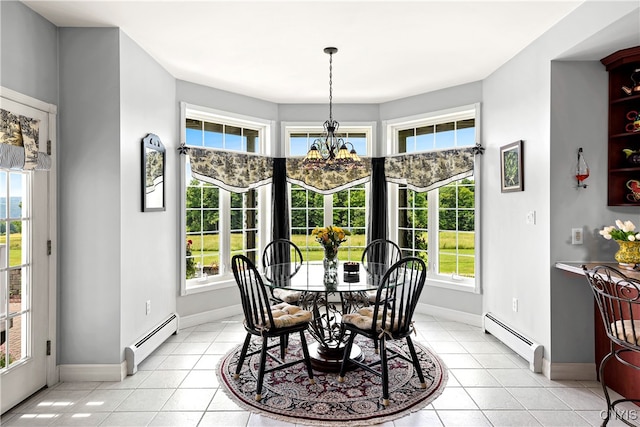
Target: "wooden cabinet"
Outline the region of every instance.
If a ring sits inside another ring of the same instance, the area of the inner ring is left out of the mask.
[[[628,124],[633,124],[635,116],[640,116],[640,46],[617,51],[601,60],[609,74],[608,148],[608,206],[640,206],[640,127],[635,131]]]

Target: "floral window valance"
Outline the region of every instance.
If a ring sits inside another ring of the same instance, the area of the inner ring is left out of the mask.
[[[484,149],[480,145],[473,147],[392,156],[384,159],[384,173],[387,182],[407,185],[411,189],[421,192],[431,190],[457,180],[473,175],[475,154],[481,154]],[[273,175],[274,159],[267,156],[195,147],[180,146],[180,152],[189,154],[192,174],[196,179],[216,185],[233,192],[244,192],[272,182]],[[363,158],[363,168],[346,171],[320,170],[307,170],[302,165],[302,158],[286,158],[286,178],[288,182],[294,183],[321,194],[330,194],[371,180],[371,158]]]
[[[363,167],[346,171],[326,170],[311,170],[305,169],[302,165],[303,158],[286,158],[287,181],[297,184],[303,187],[321,194],[331,194],[362,183],[369,182],[371,175],[371,158],[362,158]]]
[[[428,191],[448,184],[454,181],[473,175],[474,163],[474,157],[476,153],[481,153],[482,148],[477,146],[465,148],[398,155],[385,158],[385,175],[387,182],[406,185],[410,189],[420,192]]]
[[[14,114],[4,109],[0,109],[0,167],[9,169],[30,170],[49,170],[51,167],[51,157],[46,153],[39,150],[39,120],[24,116]]]
[[[245,153],[193,147],[189,147],[187,151],[190,157],[191,170],[193,177],[199,180],[213,184],[232,192],[245,192],[249,190],[271,182],[273,175],[273,157]]]

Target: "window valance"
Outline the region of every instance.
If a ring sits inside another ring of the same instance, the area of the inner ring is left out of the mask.
[[[26,170],[49,170],[51,167],[51,157],[46,153],[39,150],[39,120],[24,116],[14,114],[4,109],[0,109],[0,167],[11,169]]]
[[[302,164],[303,158],[286,158],[287,181],[298,185],[321,194],[331,194],[362,183],[368,182],[371,177],[371,158],[362,158],[363,167],[359,169],[353,169],[345,171],[325,170],[309,170],[304,168]]]
[[[482,153],[482,147],[477,146],[473,147],[399,155],[385,158],[385,165],[384,169],[387,182],[406,185],[410,189],[420,192],[428,191],[448,184],[454,181],[473,175],[475,153]]]
[[[465,148],[407,154],[384,158],[384,178],[389,182],[406,185],[416,191],[428,191],[473,174],[475,154],[482,154],[483,148],[479,146]],[[196,179],[213,184],[231,192],[244,192],[272,182],[274,171],[274,158],[268,156],[197,147],[187,147],[183,145],[179,149],[182,154],[189,153],[192,174]],[[302,165],[303,158],[287,158],[284,162],[286,170],[286,180],[321,194],[330,194],[371,180],[372,158],[362,158],[364,168],[345,171],[319,170],[307,170]],[[279,162],[277,167],[282,167],[283,163]]]
[[[273,158],[267,156],[252,154],[194,147],[180,147],[189,154],[192,174],[196,179],[213,184],[232,192],[245,192],[271,182],[273,175]]]

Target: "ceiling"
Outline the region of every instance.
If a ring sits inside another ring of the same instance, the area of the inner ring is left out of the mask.
[[[22,1],[29,7],[58,27],[118,27],[154,58],[175,78],[278,103],[327,103],[329,96],[329,56],[323,52],[324,47],[335,46],[339,50],[333,57],[333,103],[379,103],[484,79],[582,3],[584,1],[443,1],[421,0],[405,1],[252,1],[77,1]]]

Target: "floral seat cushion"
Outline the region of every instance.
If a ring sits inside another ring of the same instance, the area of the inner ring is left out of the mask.
[[[275,328],[284,328],[293,326],[311,321],[312,313],[308,311],[304,310],[297,306],[288,304],[284,302],[270,307],[270,309],[273,319]],[[266,317],[266,325],[259,325],[262,321],[258,318],[255,324],[263,329],[268,330],[271,328],[268,317]]]
[[[278,299],[286,303],[290,304],[295,303],[299,301],[301,296],[301,292],[297,291],[289,290],[281,288],[273,288],[273,296]]]
[[[371,330],[373,325],[373,317],[374,307],[366,307],[360,309],[354,313],[345,314],[342,318],[342,322],[345,323],[351,324],[363,330]],[[383,328],[382,322],[383,310],[379,310],[376,323],[376,331],[380,332],[383,330],[388,331],[391,326],[391,316],[389,310],[387,313],[387,317]],[[399,321],[394,321],[394,329],[397,330],[399,326]]]
[[[621,340],[626,341],[632,344],[636,345],[640,344],[640,320],[619,320],[611,324],[612,332]]]

